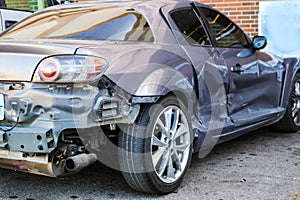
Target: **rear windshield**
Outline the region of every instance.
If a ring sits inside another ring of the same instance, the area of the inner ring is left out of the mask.
[[[134,10],[123,7],[118,7],[112,6],[110,7],[96,7],[74,8],[59,10],[55,10],[44,12],[34,15],[26,20],[17,25],[3,35],[2,35],[1,39],[25,40],[40,39],[68,39],[91,40],[111,40],[134,41],[138,41],[153,42],[154,38],[151,30],[145,18],[139,13]]]

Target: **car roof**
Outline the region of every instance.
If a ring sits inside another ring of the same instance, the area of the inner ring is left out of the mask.
[[[198,1],[188,0],[162,0],[164,1],[156,0],[123,0],[119,1],[115,0],[84,0],[74,3],[64,4],[60,5],[52,6],[37,12],[37,13],[47,11],[63,9],[74,8],[80,8],[96,6],[119,6],[128,7],[136,10],[141,13],[148,19],[150,23],[154,21],[150,20],[153,19],[157,18],[157,15],[161,8],[167,5],[171,4],[175,5],[176,4],[181,4],[183,3],[188,4],[194,2],[200,3]]]

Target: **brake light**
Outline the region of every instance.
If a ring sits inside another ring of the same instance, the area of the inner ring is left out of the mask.
[[[101,72],[101,71],[103,67],[103,63],[98,59],[92,58],[90,58],[87,60],[90,66],[92,66],[94,67],[90,67],[88,70],[87,75],[87,79],[90,79],[96,76],[97,74],[97,73]]]
[[[38,73],[35,74],[33,82],[87,82],[95,80],[101,76],[102,76],[105,71],[108,67],[108,63],[106,59],[92,56],[76,55],[66,55],[62,56],[55,56],[44,59],[38,66]]]

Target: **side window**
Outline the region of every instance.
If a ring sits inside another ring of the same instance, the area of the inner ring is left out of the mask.
[[[173,20],[177,26],[181,33],[182,33],[189,43],[196,45],[200,45],[209,46],[211,45],[208,35],[206,33],[204,28],[201,23],[192,9],[193,8],[184,8],[182,9],[175,10],[170,13],[170,14]]]
[[[200,9],[204,14],[208,22],[211,33],[212,33],[216,40],[218,48],[219,47],[223,47],[240,48],[248,48],[249,46],[248,42],[245,35],[243,31],[230,20],[225,16],[218,12],[207,8],[200,8]]]

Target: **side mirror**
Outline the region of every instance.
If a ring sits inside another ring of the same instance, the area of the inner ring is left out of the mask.
[[[267,40],[265,36],[255,36],[253,39],[252,44],[254,49],[257,50],[265,48],[267,44]]]

